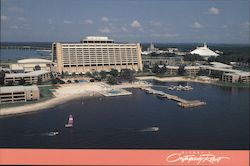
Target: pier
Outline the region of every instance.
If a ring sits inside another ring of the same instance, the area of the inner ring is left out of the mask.
[[[149,87],[141,87],[141,89],[146,91],[149,95],[150,94],[156,95],[163,98],[168,98],[166,99],[177,101],[177,105],[184,108],[197,107],[199,106],[206,105],[206,102],[204,102],[197,100],[186,100],[174,95],[171,95],[161,91],[155,90]]]
[[[8,45],[1,45],[0,49],[2,49],[9,50],[7,49],[16,50],[26,50],[30,51],[31,50],[44,51],[51,52],[51,48],[43,47],[28,46],[22,46]]]

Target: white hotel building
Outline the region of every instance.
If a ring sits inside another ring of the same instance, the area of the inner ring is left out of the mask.
[[[57,65],[57,72],[61,73],[64,72],[73,73],[73,72],[77,73],[81,73],[104,70],[105,71],[109,71],[113,68],[119,70],[123,69],[142,70],[141,48],[139,43],[125,43],[127,44],[116,43],[112,40],[107,37],[88,36],[79,43],[52,43],[52,59]]]

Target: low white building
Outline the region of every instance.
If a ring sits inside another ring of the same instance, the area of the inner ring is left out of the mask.
[[[198,66],[185,66],[184,69],[187,75],[191,76],[195,76],[200,70],[200,67]]]
[[[166,66],[167,70],[167,74],[170,75],[177,75],[178,74],[179,66]]]
[[[39,66],[40,70],[42,70],[51,71],[52,63],[52,61],[51,60],[43,59],[21,59],[23,60],[18,60],[16,64],[12,64],[10,65],[10,69],[13,71],[20,71],[29,72],[34,71],[35,67],[38,66]]]
[[[12,103],[21,102],[25,102],[28,100],[38,100],[40,97],[40,92],[38,87],[34,85],[32,86],[12,86],[0,87],[0,104],[5,103]]]
[[[239,82],[244,83],[250,83],[250,73],[248,72],[237,72],[235,73],[224,73],[222,76],[222,81],[226,82],[235,83]]]
[[[51,73],[50,71],[40,70],[36,70],[38,71],[34,71],[27,73],[9,73],[11,74],[6,73],[5,75],[5,79],[4,81],[6,85],[10,83],[13,83],[18,82],[22,79],[26,80],[25,81],[25,83],[36,84],[40,78],[41,80],[41,82],[45,82],[51,79]]]

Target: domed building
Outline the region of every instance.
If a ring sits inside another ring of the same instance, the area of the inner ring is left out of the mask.
[[[207,47],[206,43],[205,42],[203,47],[198,47],[194,50],[189,53],[194,54],[196,54],[201,56],[205,58],[208,58],[212,56],[216,56],[215,57],[219,55],[220,54],[218,54]]]
[[[51,71],[52,64],[53,64],[51,60],[43,59],[21,59],[23,60],[18,60],[16,64],[12,64],[10,67],[12,71],[16,71],[29,72],[36,70],[40,70]]]

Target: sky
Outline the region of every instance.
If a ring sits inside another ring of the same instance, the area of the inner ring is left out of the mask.
[[[146,42],[169,43],[226,43],[249,44],[249,32],[250,24],[249,20],[250,0],[1,0],[1,42],[79,42],[83,37],[93,35],[106,36],[119,42]]]

